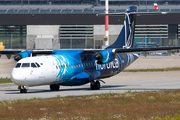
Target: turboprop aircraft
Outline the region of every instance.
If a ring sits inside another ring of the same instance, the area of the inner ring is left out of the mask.
[[[59,90],[60,85],[67,86],[72,86],[83,85],[89,83],[92,90],[100,90],[100,81],[103,82],[102,78],[107,78],[115,75],[119,73],[137,59],[140,56],[135,52],[143,52],[150,51],[165,50],[180,49],[180,47],[172,47],[150,48],[133,48],[134,33],[136,14],[142,14],[140,13],[136,13],[137,8],[136,6],[132,6],[127,9],[125,16],[124,25],[117,39],[113,44],[109,46],[104,49],[92,49],[70,50],[32,50],[20,51],[16,50],[4,51],[0,51],[0,54],[7,54],[5,55],[18,54],[13,58],[18,61],[12,71],[11,76],[12,81],[17,85],[21,93],[26,93],[30,86],[50,85],[50,90]],[[34,55],[44,54],[46,56],[36,56]],[[122,15],[120,14],[114,14],[117,15]]]

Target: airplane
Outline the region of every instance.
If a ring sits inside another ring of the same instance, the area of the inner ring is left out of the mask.
[[[159,8],[157,3],[154,3],[154,9],[158,10]]]
[[[139,57],[139,52],[166,50],[180,49],[180,47],[171,47],[149,48],[133,48],[134,35],[135,23],[137,14],[145,14],[143,13],[137,13],[137,6],[130,6],[126,11],[126,13],[114,14],[117,15],[125,15],[124,25],[119,35],[114,43],[104,49],[96,49],[58,50],[27,50],[23,51],[19,50],[8,50],[0,51],[0,54],[4,54],[8,56],[15,54],[14,58],[17,62],[11,73],[11,78],[12,82],[16,84],[21,93],[26,93],[30,86],[35,86],[46,85],[50,85],[50,90],[54,91],[58,91],[60,89],[60,85],[63,86],[74,86],[83,85],[89,83],[92,90],[99,90],[101,86],[100,82],[106,83],[101,79],[111,77],[119,73],[133,62]]]

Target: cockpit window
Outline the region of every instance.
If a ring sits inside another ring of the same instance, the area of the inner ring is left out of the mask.
[[[22,66],[20,67],[30,67],[30,63],[22,63]]]
[[[21,63],[17,63],[15,67],[15,68],[19,68],[21,65]]]
[[[35,64],[39,67],[41,66],[36,62]]]
[[[35,64],[33,63],[31,63],[31,67],[33,68],[37,68]]]

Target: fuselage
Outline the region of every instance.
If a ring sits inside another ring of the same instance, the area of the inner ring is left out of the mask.
[[[84,50],[70,50],[65,52],[61,51],[62,52],[54,55],[42,56],[33,57],[29,57],[19,60],[13,69],[11,75],[12,81],[16,84],[20,86],[29,86],[46,85],[55,84],[71,86],[78,85],[82,85],[88,83],[89,83],[90,80],[110,77],[119,73],[139,57],[138,54],[127,54],[124,58],[120,55],[122,54],[117,54],[114,60],[111,62],[104,64],[97,64],[97,60],[94,59],[94,55],[96,55],[92,52],[87,54],[82,51]]]

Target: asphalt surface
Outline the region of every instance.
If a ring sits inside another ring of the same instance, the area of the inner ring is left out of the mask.
[[[13,84],[0,84],[0,101],[5,100],[27,99],[36,97],[39,98],[47,98],[59,96],[70,96],[74,95],[75,96],[84,95],[97,94],[113,92],[124,92],[129,90],[134,91],[159,90],[163,90],[180,89],[180,71],[173,71],[169,72],[123,72],[113,77],[105,79],[102,79],[107,83],[105,84],[101,83],[101,89],[99,90],[91,90],[90,88],[90,84],[80,86],[70,87],[66,86],[62,86],[60,87],[60,91],[50,91],[49,86],[42,86],[30,87],[30,91],[29,89],[28,92],[29,93],[21,94],[17,88],[17,85]],[[152,56],[144,57],[142,56],[128,67],[128,68],[125,69],[142,69],[159,68],[176,67],[180,67],[179,60],[180,62],[180,56]],[[16,63],[13,59],[9,59],[9,60],[4,56],[5,57],[2,56],[0,60],[0,77],[10,77],[10,74],[13,68]]]
[[[49,86],[42,86],[30,87],[30,88],[27,93],[20,93],[16,85],[12,84],[6,84],[0,85],[0,101],[5,100],[27,99],[34,98],[34,97],[39,98],[47,98],[59,96],[70,96],[89,95],[94,94],[109,93],[111,92],[116,93],[129,91],[150,91],[163,90],[167,90],[180,89],[180,76],[179,71],[175,71],[171,72],[139,72],[135,73],[127,72],[123,72],[111,78],[105,79],[104,78],[105,84],[101,83],[101,89],[99,90],[91,90],[90,88],[90,84],[79,86],[74,87],[66,86],[61,86],[59,91],[50,91]]]

